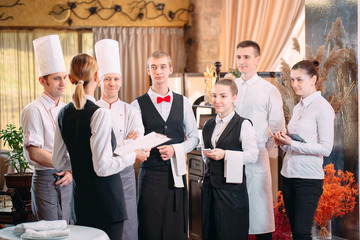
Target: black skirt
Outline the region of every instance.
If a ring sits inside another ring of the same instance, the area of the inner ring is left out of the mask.
[[[203,194],[202,217],[202,240],[231,240],[248,239],[249,221],[249,205],[248,196],[246,188],[234,190],[222,189],[215,188],[210,184],[203,184]]]

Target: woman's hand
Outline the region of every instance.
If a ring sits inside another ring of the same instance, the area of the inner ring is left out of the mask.
[[[280,131],[276,133],[274,138],[275,142],[275,143],[280,142],[280,144],[285,145],[291,145],[292,139],[284,133],[281,131]]]
[[[136,156],[136,162],[141,162],[139,163],[146,161],[150,154],[150,150],[151,150],[150,148],[147,148],[143,149],[137,149],[135,150]]]
[[[281,142],[279,140],[276,136],[276,133],[274,134],[270,132],[271,133],[269,133],[272,138],[273,138],[274,142],[277,146],[282,146],[285,145]]]
[[[224,158],[225,158],[225,151],[221,149],[217,148],[214,149],[210,152],[204,152],[204,154],[205,156],[215,160],[220,160]]]

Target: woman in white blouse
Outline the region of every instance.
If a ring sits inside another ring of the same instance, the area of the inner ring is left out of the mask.
[[[74,180],[73,195],[73,201],[76,224],[98,228],[104,230],[111,240],[120,240],[122,236],[123,222],[127,217],[122,183],[119,172],[128,166],[132,165],[136,158],[144,162],[149,155],[150,149],[143,150],[137,150],[124,156],[113,156],[116,145],[116,140],[112,128],[111,113],[106,109],[98,107],[95,103],[94,93],[98,82],[98,67],[96,61],[90,56],[86,54],[79,54],[72,59],[70,69],[69,79],[76,87],[73,96],[73,101],[62,108],[58,116],[52,159],[55,169],[72,171]],[[68,151],[70,159],[66,156]]]
[[[311,229],[318,202],[323,190],[322,188],[324,176],[323,167],[323,156],[329,156],[332,150],[334,135],[334,122],[335,114],[333,109],[326,99],[321,96],[321,92],[316,90],[316,82],[318,78],[316,67],[311,61],[303,60],[294,65],[291,71],[291,85],[294,91],[301,99],[299,103],[294,107],[292,117],[288,125],[288,135],[283,132],[278,132],[274,135],[274,139],[281,148],[286,151],[281,172],[282,188],[285,206],[294,240],[301,239],[311,239]],[[301,136],[297,141],[293,134]]]
[[[234,110],[234,105],[237,95],[237,87],[234,81],[230,79],[223,79],[215,84],[213,96],[213,103],[218,116],[206,122],[203,129],[203,144],[202,146],[203,158],[206,164],[206,172],[204,178],[202,222],[202,239],[207,240],[212,239],[216,240],[247,239],[249,226],[249,206],[244,165],[256,162],[258,155],[258,151],[255,131],[250,120],[240,117]]]

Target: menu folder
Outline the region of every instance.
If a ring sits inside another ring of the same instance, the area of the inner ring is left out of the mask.
[[[306,141],[301,137],[297,134],[288,134],[290,133],[286,134],[291,138],[292,138],[292,140],[298,141],[302,143],[306,143]]]
[[[121,156],[134,152],[137,149],[153,148],[171,140],[171,138],[169,138],[165,135],[159,133],[153,132],[150,133],[144,136],[138,138],[126,144],[116,148],[114,152],[114,154]]]

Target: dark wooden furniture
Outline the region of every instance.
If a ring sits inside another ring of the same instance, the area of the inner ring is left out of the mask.
[[[16,189],[9,188],[7,191],[0,191],[0,197],[1,199],[0,204],[3,204],[0,207],[0,224],[17,224],[19,223],[33,221],[33,217],[31,207],[31,200],[22,200],[19,193]]]
[[[197,150],[193,150],[193,151],[187,154],[188,165],[189,171],[188,179],[189,201],[189,238],[193,240],[201,240],[201,216],[202,210],[201,212],[202,200],[202,178],[204,174],[205,170],[205,166],[202,159],[201,151]]]

